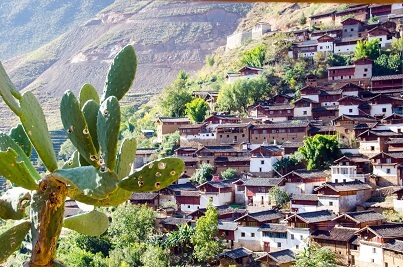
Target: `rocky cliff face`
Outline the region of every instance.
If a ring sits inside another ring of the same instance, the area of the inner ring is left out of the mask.
[[[43,105],[49,121],[53,128],[58,128],[60,124],[58,106],[63,92],[68,89],[77,93],[83,83],[91,83],[101,92],[108,67],[114,55],[124,46],[128,44],[134,45],[139,59],[138,71],[135,83],[130,91],[127,101],[138,104],[145,101],[154,94],[159,92],[174,79],[179,71],[183,69],[190,73],[199,70],[205,62],[205,56],[220,46],[225,45],[227,35],[231,34],[236,28],[240,20],[251,8],[252,4],[236,3],[198,2],[158,1],[125,1],[121,0],[114,3],[99,13],[92,19],[80,26],[73,29],[44,46],[28,54],[10,59],[5,64],[5,68],[11,75],[12,79],[21,90],[31,90],[37,95]],[[8,128],[15,122],[4,109],[4,104],[0,103],[0,115],[3,119],[0,128]]]

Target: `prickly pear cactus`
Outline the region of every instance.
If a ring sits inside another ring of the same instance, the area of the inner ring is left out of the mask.
[[[0,62],[0,96],[13,112],[20,118],[21,124],[11,130],[9,135],[0,132],[0,175],[11,181],[14,187],[0,198],[0,219],[20,220],[26,218],[25,208],[30,205],[29,219],[16,225],[0,235],[0,263],[5,260],[19,247],[30,230],[32,238],[32,252],[30,261],[23,266],[65,266],[55,258],[56,247],[62,226],[89,235],[99,235],[106,231],[109,219],[105,214],[96,210],[65,219],[63,217],[66,197],[95,206],[116,206],[128,200],[133,192],[144,192],[160,190],[178,179],[184,169],[184,162],[175,158],[165,158],[151,163],[132,173],[131,165],[135,159],[136,147],[136,140],[132,138],[123,141],[120,149],[117,148],[119,136],[120,118],[120,109],[119,102],[130,88],[136,73],[137,61],[133,47],[127,46],[120,51],[110,67],[102,97],[100,97],[92,85],[86,84],[82,87],[78,100],[71,91],[66,91],[60,105],[62,122],[67,135],[76,149],[70,159],[59,169],[43,111],[38,101],[30,91],[22,95],[18,92]],[[39,174],[29,160],[33,146],[48,170],[46,174]]]

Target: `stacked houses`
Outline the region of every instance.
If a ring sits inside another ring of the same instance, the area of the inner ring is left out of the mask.
[[[217,256],[222,266],[293,266],[297,253],[303,250],[312,241],[335,252],[338,256],[338,264],[344,266],[367,266],[382,267],[403,266],[403,223],[390,223],[382,213],[382,209],[403,212],[403,75],[373,76],[373,61],[364,58],[356,61],[350,66],[328,68],[328,79],[321,80],[313,75],[307,75],[305,87],[299,89],[300,97],[296,100],[293,95],[278,95],[249,107],[247,119],[223,113],[213,113],[201,123],[193,124],[186,118],[157,118],[157,139],[162,141],[164,135],[178,131],[180,135],[180,147],[175,150],[175,156],[185,161],[185,170],[178,182],[157,193],[133,194],[131,203],[146,203],[167,216],[159,223],[163,232],[173,231],[181,224],[193,224],[204,214],[209,203],[215,207],[219,216],[219,237],[225,240],[228,249]],[[352,53],[358,40],[380,39],[380,49],[388,48],[392,40],[399,36],[395,21],[403,16],[403,4],[375,5],[355,4],[344,10],[311,16],[311,24],[317,27],[334,23],[334,28],[313,31],[303,30],[293,32],[295,42],[289,57],[312,57],[320,53]],[[317,134],[337,135],[342,147],[343,155],[325,171],[298,169],[288,172],[276,170],[274,166],[297,151],[303,144],[303,138]],[[282,189],[291,195],[287,209],[279,210],[268,195],[272,188]],[[212,180],[198,185],[193,183],[190,178],[204,164],[210,164],[215,172]],[[261,74],[264,69],[246,66],[238,71],[227,75],[228,84],[238,79],[247,79]],[[388,207],[375,206],[369,201],[382,194],[393,199]],[[198,92],[193,95],[206,99],[211,107],[217,99],[217,92]],[[229,168],[234,169],[237,174],[237,179],[223,180],[219,174]],[[150,160],[150,150],[138,149],[138,160],[145,163]],[[260,23],[255,31],[261,33],[269,31],[268,25]],[[374,16],[379,17],[379,23],[371,24],[363,22]]]

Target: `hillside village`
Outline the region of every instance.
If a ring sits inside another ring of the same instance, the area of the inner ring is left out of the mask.
[[[286,94],[278,94],[265,101],[249,107],[246,119],[223,113],[213,113],[201,123],[193,124],[188,118],[160,117],[157,121],[157,139],[161,141],[165,135],[180,131],[180,146],[174,153],[186,163],[186,169],[179,182],[158,193],[133,194],[132,203],[147,203],[157,209],[174,202],[175,214],[160,221],[161,229],[166,232],[177,229],[177,225],[193,223],[204,214],[210,200],[219,213],[219,236],[223,236],[227,243],[228,251],[218,255],[221,265],[251,266],[257,261],[263,266],[291,266],[294,262],[296,253],[304,249],[310,239],[340,255],[339,264],[347,266],[401,266],[403,262],[403,223],[390,223],[382,213],[386,211],[403,212],[403,175],[401,171],[403,164],[403,74],[373,76],[373,60],[364,58],[354,61],[353,65],[328,68],[327,78],[321,79],[314,75],[307,76],[299,98]],[[379,39],[380,50],[390,48],[391,41],[402,36],[403,27],[397,28],[398,22],[403,16],[403,4],[386,5],[351,5],[343,11],[310,16],[310,24],[316,26],[331,21],[335,27],[322,30],[300,30],[292,32],[292,45],[288,55],[292,58],[316,56],[318,52],[346,54],[354,52],[357,41]],[[304,138],[318,135],[336,135],[340,143],[342,155],[325,171],[298,169],[282,174],[273,167],[275,163],[293,155],[303,144]],[[250,31],[235,33],[227,38],[227,50],[234,49],[249,39],[257,39],[272,32],[270,25],[262,22]],[[275,186],[291,194],[288,209],[278,210],[270,200],[269,192]],[[240,79],[249,79],[262,73],[264,68],[245,66],[236,73],[230,72],[226,77],[228,84]],[[190,179],[203,164],[211,164],[215,174],[212,180],[196,186]],[[218,91],[194,91],[193,96],[205,99],[212,108],[217,100]],[[229,168],[236,170],[239,178],[226,180],[222,179],[219,174]],[[154,149],[140,149],[137,153],[144,163],[150,161]],[[378,23],[367,23],[368,17],[378,17]]]
[[[373,71],[374,63],[372,59],[362,58],[354,61],[352,65],[329,67],[325,79],[312,74],[305,76],[305,87],[299,88],[300,96],[293,94],[277,94],[265,100],[248,107],[246,117],[213,111],[202,123],[194,123],[186,117],[158,117],[156,138],[161,143],[165,136],[179,132],[179,146],[173,154],[185,162],[185,171],[176,183],[158,192],[133,194],[130,200],[131,204],[148,204],[158,213],[157,223],[161,232],[166,233],[177,230],[179,225],[193,225],[205,213],[210,202],[219,214],[219,237],[224,239],[227,249],[217,256],[221,266],[271,266],[288,267],[295,263],[296,256],[312,241],[335,252],[340,266],[403,266],[403,222],[391,222],[387,214],[394,213],[403,214],[403,73],[375,76]],[[351,5],[345,10],[312,15],[309,19],[311,28],[288,32],[292,44],[288,52],[290,58],[313,58],[319,53],[353,54],[358,41],[378,39],[381,51],[390,48],[392,41],[403,37],[403,3],[373,5]],[[336,135],[340,146],[341,155],[323,170],[308,170],[298,165],[291,170],[276,168],[276,163],[290,159],[304,144],[304,140],[315,135]],[[277,31],[269,23],[261,22],[248,32],[237,32],[227,38],[226,50],[235,49],[250,39],[258,39]],[[227,72],[226,83],[256,77],[264,72],[264,67],[244,66],[236,72]],[[134,169],[152,161],[156,151],[152,148],[138,148]],[[211,165],[214,172],[212,179],[200,184],[195,183],[191,178],[205,164]],[[271,199],[270,192],[275,187],[291,195],[284,208],[279,208]],[[218,91],[193,91],[193,97],[205,99],[212,111],[218,97]],[[78,206],[70,200],[66,205],[66,217],[78,213]],[[224,179],[220,174],[230,168],[236,170],[236,179]],[[144,138],[153,136],[154,131],[143,129]],[[379,20],[375,23],[367,23],[372,16]],[[329,23],[335,27],[320,27]]]

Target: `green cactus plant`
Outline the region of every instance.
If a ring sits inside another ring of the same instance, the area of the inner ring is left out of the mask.
[[[157,191],[167,186],[179,178],[184,169],[184,162],[175,158],[166,158],[155,161],[132,173],[132,165],[136,151],[136,142],[134,138],[123,140],[120,150],[117,149],[119,135],[120,113],[119,101],[131,87],[137,69],[137,59],[132,46],[126,46],[115,58],[108,73],[102,98],[99,97],[93,86],[87,84],[82,87],[78,101],[72,92],[68,91],[63,96],[60,107],[63,125],[76,150],[62,168],[58,168],[45,117],[39,103],[31,92],[26,92],[22,95],[17,91],[0,62],[0,95],[4,101],[19,118],[22,124],[11,130],[9,135],[0,132],[0,174],[13,183],[14,187],[0,198],[0,218],[17,220],[24,219],[26,206],[30,206],[29,220],[16,225],[0,235],[0,242],[3,246],[0,250],[0,264],[19,247],[29,230],[32,238],[32,249],[31,258],[23,265],[28,267],[41,266],[65,266],[55,258],[57,243],[62,226],[88,235],[100,235],[108,228],[108,217],[98,210],[64,219],[64,203],[67,197],[96,206],[116,206],[128,200],[133,192]],[[48,172],[40,175],[28,159],[33,146],[44,163]]]

